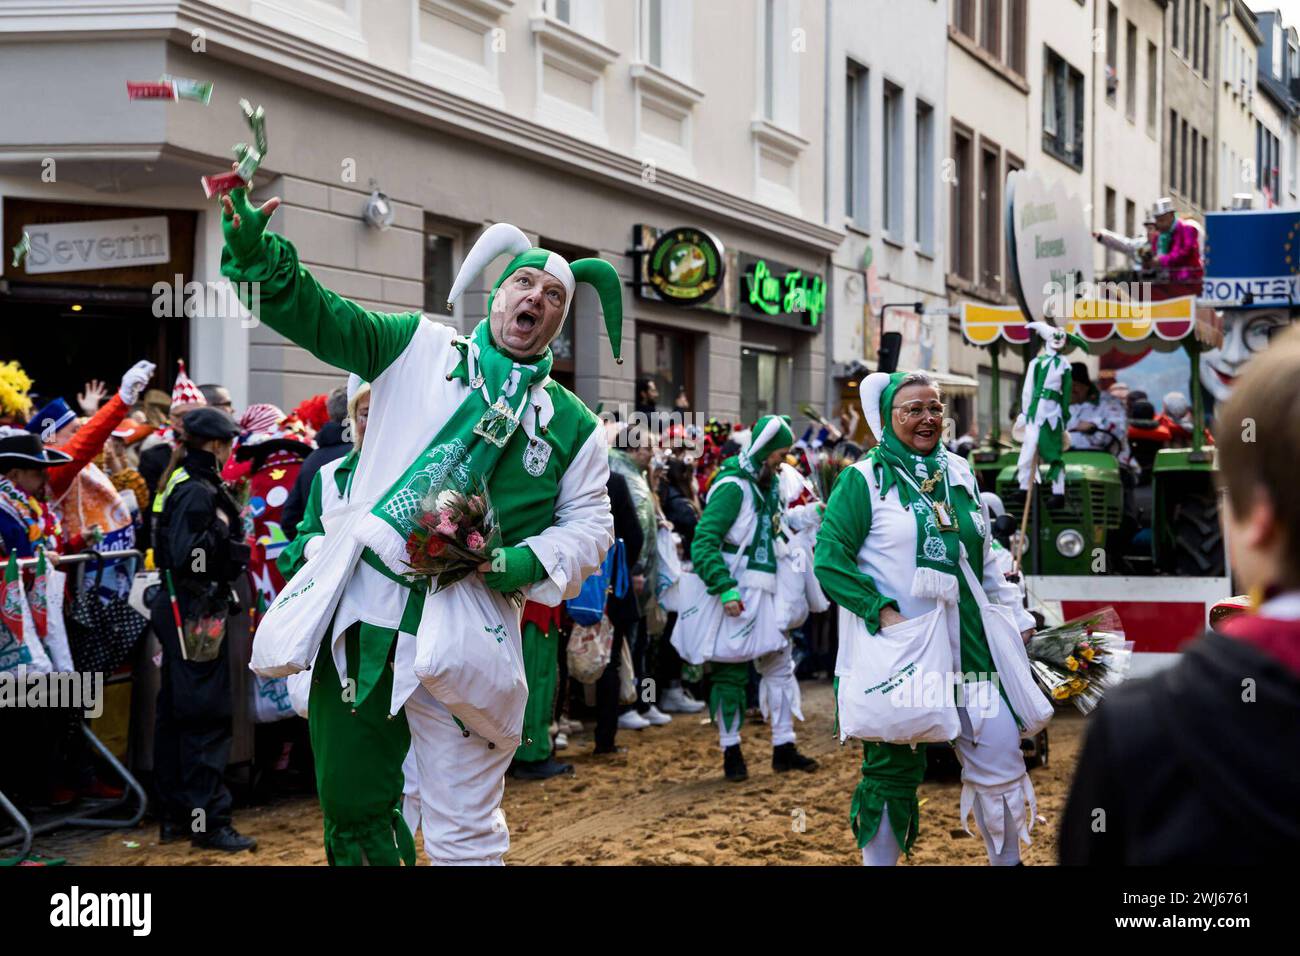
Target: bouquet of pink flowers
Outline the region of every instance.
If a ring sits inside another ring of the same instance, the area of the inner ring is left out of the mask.
[[[459,581],[474,571],[484,562],[490,561],[494,552],[502,543],[499,525],[484,483],[476,478],[467,489],[446,488],[432,489],[420,500],[419,513],[406,542],[407,566],[414,575],[437,579],[437,590],[441,590]]]

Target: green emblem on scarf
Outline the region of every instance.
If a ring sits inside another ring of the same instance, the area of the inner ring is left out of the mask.
[[[525,362],[517,362],[495,347],[486,318],[476,326],[469,339],[456,342],[465,353],[464,365],[469,383],[482,382],[481,388],[473,388],[423,452],[383,497],[372,512],[406,540],[414,528],[413,523],[420,513],[420,501],[431,491],[449,483],[464,491],[473,477],[486,485],[500,460],[504,446],[516,428],[530,388],[548,375],[553,361],[550,350]],[[401,567],[391,569],[400,575],[406,571]]]

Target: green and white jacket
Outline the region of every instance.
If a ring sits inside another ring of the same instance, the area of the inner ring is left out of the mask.
[[[393,314],[373,313],[321,286],[299,262],[293,243],[269,231],[255,260],[237,264],[225,249],[221,271],[233,282],[257,283],[260,321],[327,363],[358,375],[372,386],[365,455],[360,457],[349,490],[350,503],[374,507],[426,448],[471,391],[463,341],[458,331],[416,312]],[[525,415],[503,450],[502,464],[513,457],[525,467],[498,467],[488,483],[506,546],[526,545],[538,562],[537,578],[525,590],[526,599],[552,607],[577,594],[584,579],[597,570],[613,540],[613,523],[607,496],[608,449],[598,418],[571,392],[547,377],[532,386]],[[343,586],[329,639],[339,675],[347,674],[342,633],[355,622],[362,625],[360,674],[356,674],[358,704],[374,686],[397,640],[391,713],[396,713],[419,683],[412,670],[423,597],[366,549]],[[345,544],[325,535],[324,549]]]

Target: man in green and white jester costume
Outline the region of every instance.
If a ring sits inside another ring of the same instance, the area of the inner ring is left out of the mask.
[[[1048,465],[1047,478],[1052,484],[1052,495],[1064,495],[1065,479],[1063,453],[1067,446],[1066,429],[1072,384],[1071,364],[1060,354],[1072,345],[1088,351],[1086,342],[1078,336],[1044,322],[1032,322],[1027,325],[1044,341],[1044,350],[1032,360],[1026,372],[1022,394],[1022,410],[1016,424],[1024,429],[1024,438],[1017,464],[1017,476],[1020,489],[1028,491],[1031,481],[1038,482],[1036,463]]]
[[[735,630],[747,653],[733,653],[728,630],[718,636],[709,655],[711,678],[710,713],[717,723],[724,756],[724,776],[732,783],[747,779],[747,769],[740,746],[750,660],[754,660],[764,685],[761,695],[768,702],[773,748],[772,769],[813,771],[817,762],[797,752],[793,720],[799,704],[789,639],[778,624],[776,576],[778,558],[774,540],[780,518],[781,507],[776,470],[794,440],[787,417],[771,415],[759,419],[753,427],[749,447],[725,461],[711,483],[690,551],[694,570],[729,618],[745,617],[749,626]],[[691,621],[681,614],[676,628],[689,630]]]
[[[407,576],[405,544],[416,509],[409,503],[444,474],[485,478],[505,545],[471,585],[553,606],[579,592],[583,580],[598,569],[614,538],[607,494],[607,446],[597,418],[576,396],[550,379],[551,344],[568,312],[577,281],[596,286],[615,357],[621,345],[621,286],[614,267],[596,258],[572,262],[532,245],[518,229],[502,222],[487,228],[466,257],[449,295],[449,304],[500,254],[510,258],[491,292],[489,315],[466,337],[418,312],[379,315],[322,287],[299,263],[293,243],[265,230],[278,198],[254,209],[241,188],[223,199],[223,274],[236,283],[254,283],[260,294],[259,320],[330,364],[360,375],[372,388],[365,446],[351,479],[347,533],[328,532],[300,575],[331,564],[333,554],[354,555],[333,594],[296,591],[291,581],[282,600],[319,601],[334,611],[316,633],[298,637],[294,654],[309,653],[317,639],[309,707],[328,859],[335,865],[414,863],[414,842],[398,808],[403,788],[402,761],[413,744],[418,771],[425,850],[434,864],[500,864],[510,840],[499,806],[518,730],[509,746],[478,735],[428,692],[415,675],[416,650],[430,640],[421,624],[428,590]],[[273,633],[259,656],[260,628],[253,654],[264,674],[294,673],[308,665],[279,648],[290,639]],[[522,659],[518,609],[503,598],[485,598],[491,606],[513,608],[501,616],[515,659]],[[522,719],[521,701],[512,697],[492,719],[502,723]]]
[[[972,575],[989,601],[1009,608],[1024,641],[1032,635],[1034,619],[1021,605],[1019,591],[1005,580],[990,545],[991,523],[966,460],[946,452],[941,442],[944,413],[937,384],[924,372],[871,373],[859,387],[865,415],[878,444],[861,460],[839,475],[826,506],[814,556],[814,570],[824,591],[840,608],[842,637],[836,674],[848,666],[852,651],[844,616],[855,615],[865,624],[868,641],[933,613],[942,619],[964,687],[958,711],[960,734],[953,744],[962,766],[961,817],[964,825],[972,808],[993,865],[1018,864],[1020,838],[1027,843],[1035,814],[1033,790],[1020,752],[1018,719],[1003,697],[982,621],[980,603],[960,567],[964,547]],[[866,865],[894,865],[900,853],[910,853],[919,825],[918,787],[926,769],[926,744],[865,742],[861,778],[852,799],[851,823]]]

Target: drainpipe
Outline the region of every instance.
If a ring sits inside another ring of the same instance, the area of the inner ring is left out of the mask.
[[[832,118],[831,102],[832,84],[832,56],[833,0],[824,0],[824,54],[823,139],[824,143],[823,172],[823,223],[830,226],[830,205]],[[832,418],[836,393],[833,374],[834,350],[836,279],[834,255],[833,251],[828,255],[827,266],[828,290],[825,319],[822,333],[824,357],[823,383],[824,387],[823,404],[828,418]]]

